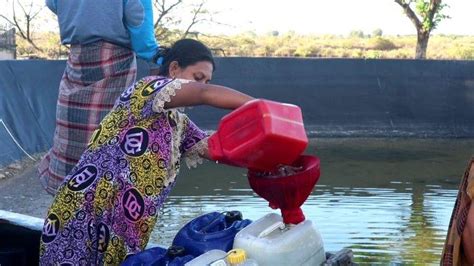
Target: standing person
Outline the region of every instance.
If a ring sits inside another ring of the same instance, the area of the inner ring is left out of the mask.
[[[49,265],[65,264],[71,263],[75,265],[118,265],[129,255],[142,251],[147,244],[151,233],[156,223],[159,209],[175,184],[181,159],[185,159],[188,165],[194,165],[203,157],[208,159],[207,142],[207,135],[200,129],[182,112],[177,108],[203,104],[226,109],[234,109],[254,98],[226,87],[208,84],[214,71],[214,61],[210,50],[199,41],[184,39],[177,42],[169,49],[163,52],[163,64],[160,70],[160,76],[151,76],[143,78],[121,94],[110,113],[105,117],[91,139],[90,144],[78,163],[61,185],[49,210],[44,224],[40,248],[40,264]]]
[[[154,62],[158,61],[158,46],[154,36],[152,7],[151,0],[76,0],[72,1],[64,0],[46,0],[46,5],[57,15],[62,43],[70,45],[70,51],[63,76],[59,86],[59,91],[56,114],[56,125],[52,147],[43,158],[38,167],[40,181],[49,194],[54,194],[64,178],[78,161],[82,153],[86,148],[88,140],[103,118],[113,106],[115,100],[119,94],[135,82],[136,74],[136,62],[135,55],[148,61]]]
[[[440,264],[445,266],[470,265],[474,265],[474,204],[471,203],[474,199],[474,156],[468,164],[468,165],[462,178],[457,197],[453,210],[449,225],[449,226]]]

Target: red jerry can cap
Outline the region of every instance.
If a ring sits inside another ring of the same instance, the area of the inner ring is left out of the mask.
[[[257,170],[273,170],[277,165],[284,164],[289,165],[295,161],[307,147],[308,141],[304,127],[301,110],[297,105],[290,104],[261,99],[257,99],[249,102],[240,107],[223,117],[220,122],[217,130],[209,139],[209,153],[212,159],[218,161],[237,166]]]

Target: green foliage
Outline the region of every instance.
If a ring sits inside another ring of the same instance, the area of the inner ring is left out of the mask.
[[[426,32],[430,32],[435,29],[436,29],[440,22],[445,19],[449,19],[450,17],[442,12],[449,6],[446,4],[441,3],[438,7],[437,10],[434,10],[434,14],[432,18],[430,16],[430,1],[428,0],[417,0],[416,3],[416,9],[417,13],[421,16],[422,20],[422,26],[424,31]]]

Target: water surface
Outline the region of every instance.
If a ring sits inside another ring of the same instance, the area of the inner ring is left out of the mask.
[[[438,264],[460,180],[469,159],[474,153],[474,140],[464,139],[315,139],[306,153],[320,156],[322,175],[317,185],[303,207],[306,217],[314,222],[322,236],[326,251],[335,251],[346,247],[354,250],[356,262],[364,264]],[[188,221],[202,214],[213,211],[240,210],[246,218],[255,220],[274,210],[270,209],[267,202],[255,194],[249,187],[244,171],[239,169],[212,163],[207,163],[196,169],[188,170],[183,168],[176,186],[161,212],[161,216],[150,241],[168,246],[177,231]]]

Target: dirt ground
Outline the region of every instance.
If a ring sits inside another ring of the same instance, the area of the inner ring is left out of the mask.
[[[39,160],[39,156],[35,156],[36,162],[30,159],[26,159],[22,161],[18,161],[0,169],[0,210],[4,210],[28,215],[40,218],[44,218],[48,208],[52,201],[53,197],[46,192],[42,187],[37,176],[37,167]]]

